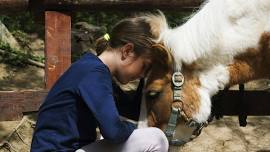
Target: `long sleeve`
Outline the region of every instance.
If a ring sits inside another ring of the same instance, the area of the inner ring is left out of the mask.
[[[81,97],[91,111],[98,122],[101,133],[105,139],[109,140],[116,143],[122,142],[126,140],[136,127],[132,123],[121,121],[119,117],[119,114],[115,105],[112,88],[112,82],[110,74],[108,70],[104,67],[99,67],[94,69],[85,76],[83,80],[79,83],[78,90]]]

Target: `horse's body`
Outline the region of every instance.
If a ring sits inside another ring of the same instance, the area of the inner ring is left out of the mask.
[[[211,97],[225,87],[255,79],[262,78],[270,78],[270,1],[268,0],[211,0],[206,2],[202,8],[196,13],[184,24],[176,28],[172,29],[168,27],[165,17],[162,15],[150,15],[145,17],[150,22],[153,34],[157,37],[157,42],[161,43],[170,50],[176,64],[185,77],[185,82],[181,93],[183,98],[179,105],[183,110],[183,114],[186,118],[195,120],[198,122],[206,122],[211,112]],[[152,73],[150,74],[146,84],[144,97],[147,107],[147,115],[141,114],[141,121],[147,116],[149,126],[157,126],[164,129],[168,121],[172,102],[172,96],[171,77],[173,73],[172,64],[168,59],[169,69],[163,71],[154,67]]]

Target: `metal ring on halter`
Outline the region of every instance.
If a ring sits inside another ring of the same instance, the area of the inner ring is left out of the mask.
[[[174,72],[172,76],[172,81],[174,85],[174,86],[179,87],[181,87],[183,85],[184,81],[184,77],[182,73],[180,72]]]

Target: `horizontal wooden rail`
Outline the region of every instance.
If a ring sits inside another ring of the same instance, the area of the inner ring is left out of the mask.
[[[42,91],[0,91],[0,121],[13,120],[20,120],[22,117],[24,112],[26,112],[37,111],[44,99],[47,94],[48,91],[44,90],[40,90]]]
[[[57,11],[90,11],[97,10],[101,11],[120,10],[120,11],[127,10],[143,10],[156,9],[175,10],[179,10],[188,9],[192,8],[197,7],[204,1],[202,0],[0,0],[0,14],[11,12],[16,12],[28,10],[41,12],[46,10]]]
[[[175,9],[180,9],[187,8],[196,7],[200,4],[201,4],[202,0],[150,0],[45,0],[45,5],[47,8],[51,8],[55,9],[59,8],[59,6],[62,8],[68,8],[74,10],[109,10],[113,9],[116,10],[120,9],[121,10],[133,10],[152,9],[158,9],[156,8],[163,9],[170,9],[168,10]]]
[[[270,92],[264,91],[245,91],[241,92],[236,90],[230,90],[219,94],[215,97],[218,97],[213,102],[214,113],[217,115],[243,115],[241,114],[248,115],[259,116],[266,115],[270,115]]]
[[[248,115],[259,116],[270,115],[270,92],[262,91],[244,91],[242,94],[238,91],[228,91],[222,95],[216,100],[214,102],[213,107],[216,115],[222,115],[233,116],[231,115],[237,116],[244,113]],[[25,112],[37,111],[40,105],[43,101],[47,94],[47,90],[42,90],[40,91],[32,91],[10,92],[0,91],[0,121],[9,120],[20,120]],[[242,100],[240,98],[242,95],[243,103],[239,102]]]
[[[7,14],[11,13],[10,14],[14,12],[19,12],[26,11],[28,9],[29,1],[30,0],[0,0],[0,14]]]

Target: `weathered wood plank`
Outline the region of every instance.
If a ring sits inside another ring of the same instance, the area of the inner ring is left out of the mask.
[[[61,76],[70,65],[71,63],[71,18],[70,16],[63,13],[51,11],[47,11],[46,13],[45,11],[45,55],[46,59],[45,64],[45,73],[46,89],[50,89],[58,78]]]
[[[0,0],[0,14],[10,14],[15,12],[19,12],[26,11],[28,8],[29,0]]]
[[[45,90],[41,90],[39,91],[0,91],[0,110],[1,108],[0,117],[0,121],[16,120],[20,120],[22,117],[24,112],[37,111],[47,94],[49,92]]]
[[[176,10],[183,10],[192,8],[197,7],[204,1],[202,0],[0,0],[0,13],[14,12],[18,12],[28,10],[41,12],[46,10],[63,11],[87,11],[100,10],[98,11],[118,10],[122,11],[124,10],[128,11],[133,10],[148,10],[153,9]]]
[[[166,9],[173,10],[171,9],[178,10],[188,8],[198,7],[202,2],[202,0],[149,0],[135,0],[137,1],[131,0],[76,0],[78,1],[70,0],[44,0],[44,5],[46,8],[53,9],[65,8],[71,10],[136,10],[157,9]]]

